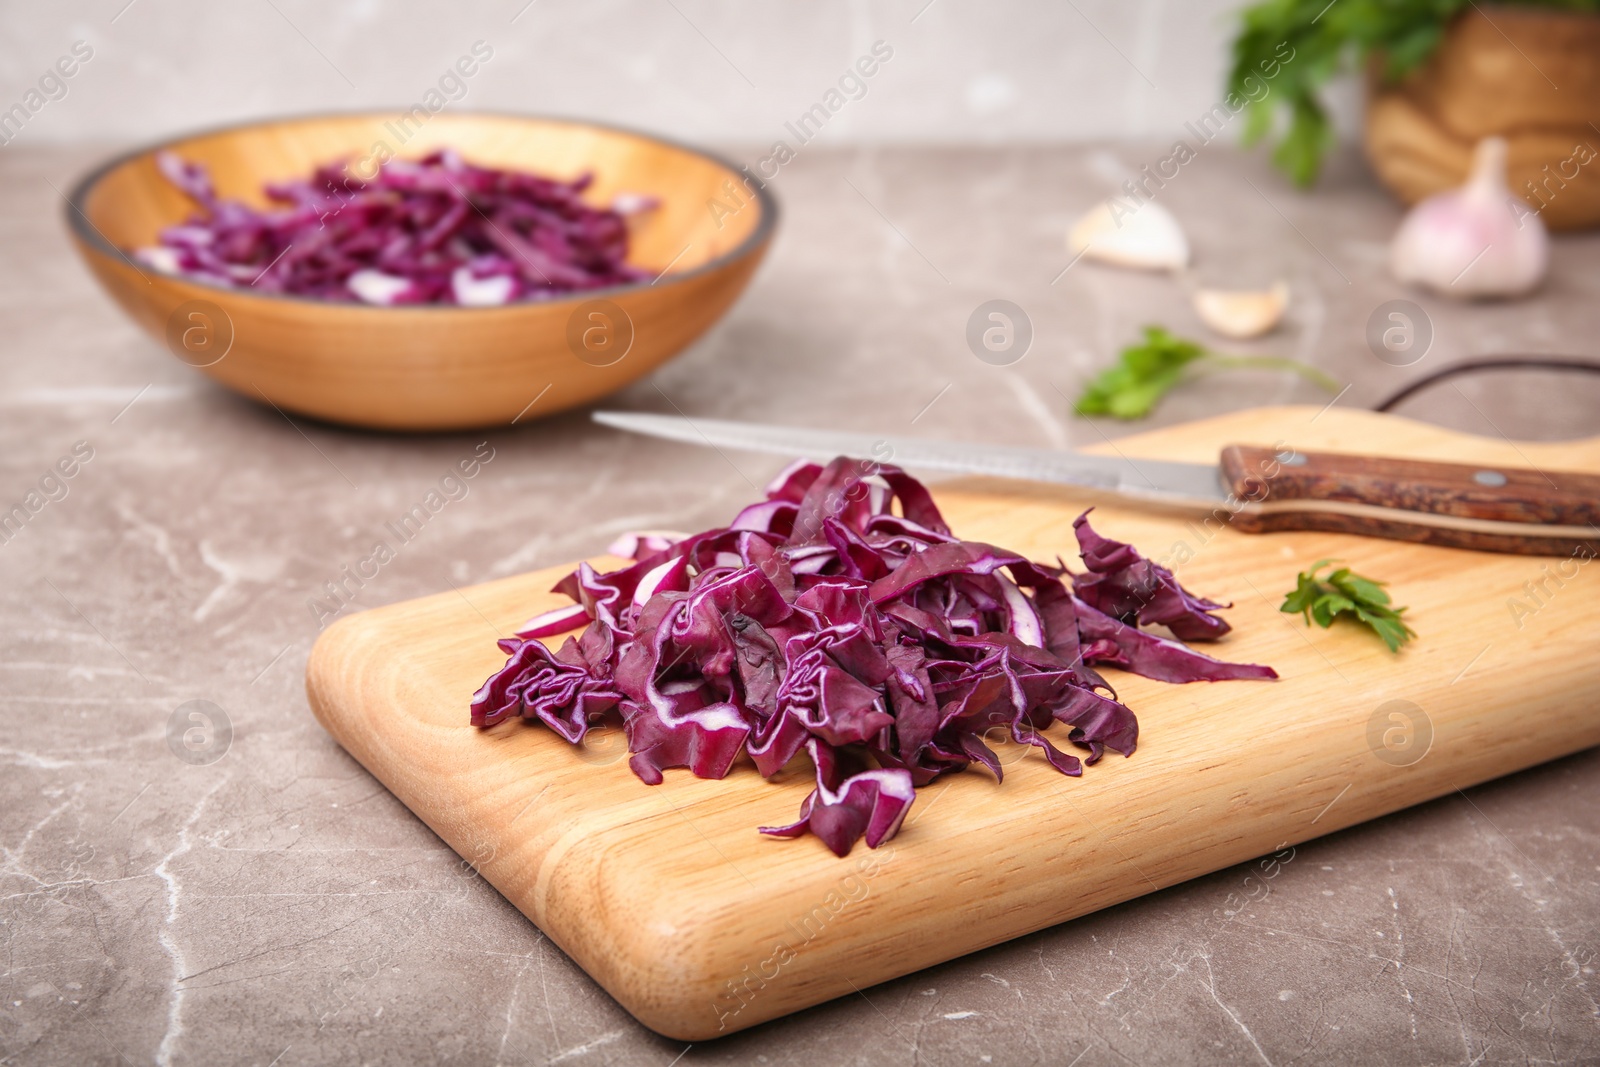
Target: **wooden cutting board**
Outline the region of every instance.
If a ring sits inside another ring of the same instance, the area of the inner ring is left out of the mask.
[[[336,739],[647,1027],[686,1041],[706,1040],[1407,806],[1600,743],[1600,564],[1418,546],[1342,535],[1209,533],[1183,517],[1100,502],[1095,527],[1176,565],[1185,586],[1233,604],[1233,633],[1206,652],[1277,667],[1281,681],[1166,685],[1112,671],[1107,675],[1141,721],[1140,748],[1130,759],[1110,755],[1075,780],[1058,775],[1030,750],[1007,747],[1004,784],[975,768],[921,790],[902,833],[883,847],[837,859],[812,837],[786,842],[757,835],[756,826],[790,822],[811,785],[809,770],[793,767],[772,783],[742,764],[724,781],[701,781],[680,770],[652,788],[632,776],[618,730],[575,750],[544,728],[511,721],[483,733],[467,725],[469,696],[503,661],[494,639],[564,598],[546,592],[566,566],[361,613],[331,625],[312,650],[306,684],[313,711]],[[1124,439],[1115,446],[1128,456],[1208,461],[1231,442],[1600,472],[1600,440],[1543,445],[1476,438],[1372,413],[1288,407],[1244,412]],[[984,479],[937,484],[936,496],[955,532],[1045,559],[1077,560],[1070,520],[1093,500],[1074,490]],[[1388,581],[1420,638],[1397,656],[1358,627],[1311,628],[1276,609],[1299,569],[1330,556]]]

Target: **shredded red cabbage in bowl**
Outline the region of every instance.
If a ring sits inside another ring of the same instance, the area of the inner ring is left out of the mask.
[[[1077,777],[1109,748],[1126,756],[1134,751],[1139,725],[1094,666],[1115,666],[1167,682],[1277,678],[1270,667],[1222,662],[1136,625],[1154,620],[1189,638],[1218,638],[1228,626],[1209,613],[1225,605],[1195,597],[1130,546],[1102,537],[1081,516],[1074,526],[1089,573],[1080,575],[952,534],[926,488],[899,468],[840,457],[825,467],[801,461],[784,472],[727,526],[676,540],[655,534],[629,540],[633,565],[602,575],[585,563],[554,587],[575,602],[537,616],[499,646],[510,658],[472,697],[471,723],[488,728],[513,717],[542,722],[572,744],[580,744],[593,721],[617,715],[626,729],[633,772],[647,784],[660,784],[665,769],[686,767],[702,778],[722,778],[743,754],[769,779],[804,750],[815,768],[816,784],[793,824],[760,830],[782,838],[814,833],[841,857],[862,837],[874,849],[897,832],[920,786],[977,762],[1001,779],[1002,763],[983,738],[1001,736],[1038,748],[1056,771]],[[1054,722],[1067,728],[1066,741],[1087,753],[1083,759],[1057,748],[1044,734]],[[539,640],[587,627],[553,653]]]
[[[650,274],[628,264],[628,217],[654,208],[655,200],[632,194],[619,196],[610,208],[594,208],[581,199],[593,175],[566,182],[533,174],[474,166],[451,150],[438,150],[418,160],[390,160],[366,181],[350,176],[341,162],[320,167],[308,179],[265,184],[266,197],[283,207],[265,211],[217,196],[206,168],[164,151],[155,160],[163,175],[201,208],[188,221],[161,231],[158,245],[135,250],[134,257],[148,266],[215,284],[272,293],[381,305],[424,304],[495,306],[648,280]]]

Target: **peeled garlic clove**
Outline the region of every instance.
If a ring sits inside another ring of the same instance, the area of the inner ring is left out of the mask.
[[[1286,283],[1279,281],[1266,291],[1239,291],[1200,289],[1193,294],[1192,302],[1198,316],[1210,328],[1223,336],[1234,339],[1251,339],[1270,332],[1281,320],[1288,305],[1289,291]]]
[[[1189,245],[1182,229],[1171,213],[1153,201],[1131,202],[1123,199],[1112,199],[1097,205],[1075,223],[1068,235],[1068,250],[1075,258],[1079,256],[1129,268],[1154,270],[1182,270],[1189,262]]]
[[[1399,281],[1421,285],[1443,295],[1465,298],[1521,295],[1535,288],[1547,272],[1550,243],[1544,226],[1536,213],[1512,193],[1507,184],[1507,144],[1502,138],[1492,137],[1480,141],[1475,150],[1472,173],[1466,185],[1425,199],[1409,212],[1397,232],[1390,250],[1390,270]]]

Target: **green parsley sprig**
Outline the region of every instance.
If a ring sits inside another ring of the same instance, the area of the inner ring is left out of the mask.
[[[1178,337],[1159,325],[1146,326],[1143,341],[1123,349],[1117,363],[1090,381],[1074,404],[1079,415],[1106,415],[1127,421],[1145,417],[1168,391],[1206,371],[1234,369],[1263,369],[1296,372],[1332,394],[1340,389],[1339,383],[1318,369],[1287,358],[1268,356],[1233,356],[1211,351],[1197,342]]]
[[[1317,571],[1338,561],[1322,560],[1297,576],[1297,588],[1286,595],[1279,611],[1304,614],[1308,627],[1312,621],[1327,629],[1341,614],[1371,628],[1385,643],[1392,653],[1417,635],[1399,618],[1406,608],[1391,608],[1391,599],[1380,583],[1352,573],[1348,567],[1342,567],[1319,579]]]

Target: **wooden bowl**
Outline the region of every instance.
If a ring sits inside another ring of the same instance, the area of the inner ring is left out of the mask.
[[[184,360],[231,389],[290,411],[364,428],[444,430],[524,422],[594,400],[650,372],[702,334],[738,297],[765,253],[776,223],[776,201],[732,164],[702,151],[631,131],[570,120],[448,111],[405,126],[397,112],[291,118],[188,136],[118,158],[84,178],[71,194],[66,218],[78,249],[101,284],[144,329]],[[380,141],[402,159],[451,146],[473,163],[568,178],[593,171],[589,202],[607,205],[618,192],[658,196],[661,207],[632,221],[629,262],[658,276],[654,280],[547,301],[492,307],[359,305],[229,288],[158,272],[131,261],[124,251],[153,244],[160,229],[189,217],[195,206],[159,175],[152,158],[162,149],[208,166],[220,195],[264,207],[263,182],[304,177],[332,159],[370,159]]]
[[[1364,144],[1368,159],[1384,184],[1407,204],[1466,182],[1476,141],[1495,134],[1508,141],[1509,186],[1555,231],[1600,226],[1600,130],[1590,123],[1600,120],[1600,15],[1547,8],[1475,5],[1452,22],[1432,58],[1396,85],[1384,85],[1370,69]]]

